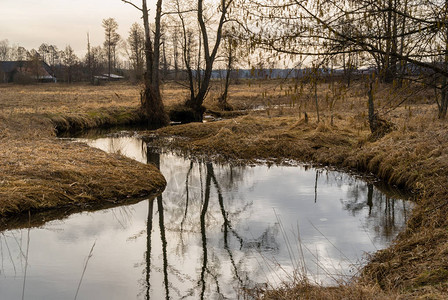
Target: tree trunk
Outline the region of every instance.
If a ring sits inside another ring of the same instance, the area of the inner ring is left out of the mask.
[[[317,71],[316,74],[316,78],[313,80],[315,80],[314,85],[314,91],[315,101],[317,117],[317,123],[321,122],[320,121],[319,106],[318,102],[317,89],[318,82],[317,79]]]
[[[447,76],[443,75],[442,87],[441,100],[439,107],[439,113],[438,115],[440,119],[444,119],[445,118],[447,114],[448,102],[448,80]],[[445,29],[445,48],[444,63],[444,67],[448,72],[448,29],[446,26]],[[447,20],[448,16],[448,0],[445,0],[445,21]]]
[[[405,41],[406,23],[406,16],[408,12],[408,0],[405,0],[404,5],[404,14],[402,17],[402,26],[400,36],[401,34],[400,43],[400,56],[403,57],[405,45]],[[400,75],[399,83],[399,87],[402,87],[403,83],[403,78],[405,74],[406,70],[406,61],[402,59],[400,59],[400,66],[399,77]]]
[[[160,92],[160,83],[159,72],[160,58],[161,14],[162,0],[157,0],[157,6],[155,22],[156,27],[154,37],[154,49],[152,48],[152,44],[150,34],[148,12],[146,0],[142,0],[142,9],[145,34],[145,45],[146,67],[146,72],[144,78],[145,86],[142,97],[142,107],[148,121],[148,125],[155,126],[164,126],[169,124],[169,119],[166,113]]]
[[[380,74],[383,81],[387,83],[392,83],[396,79],[397,71],[397,63],[398,41],[397,37],[398,31],[398,23],[396,10],[398,5],[396,0],[388,0],[386,9],[387,13],[386,18],[385,30],[386,48],[383,60],[383,67]]]
[[[395,127],[394,124],[384,119],[380,118],[377,112],[376,113],[374,107],[373,84],[373,78],[371,78],[369,84],[369,88],[367,93],[368,97],[368,117],[371,134],[369,138],[371,140],[376,140],[384,136],[394,130]]]
[[[439,119],[443,119],[446,118],[448,105],[448,88],[447,83],[448,85],[447,79],[445,76],[443,81],[444,81],[442,89],[441,97],[441,101],[439,107],[439,114],[438,112]]]
[[[205,111],[203,104],[209,90],[211,77],[213,69],[213,66],[222,37],[222,31],[227,11],[228,6],[232,1],[227,2],[224,0],[220,0],[221,10],[221,14],[216,33],[215,43],[213,49],[210,49],[207,28],[204,20],[203,11],[203,0],[198,0],[197,13],[198,20],[201,32],[205,63],[205,68],[204,73],[198,92],[195,97],[191,98],[186,102],[186,106],[193,109],[195,121],[201,122],[203,118],[203,114]]]
[[[369,83],[369,89],[367,93],[368,97],[368,117],[371,133],[374,133],[378,128],[377,116],[374,109],[374,105],[373,88],[373,81],[372,79]]]
[[[228,102],[227,102],[229,86],[230,86],[230,77],[232,69],[233,59],[233,55],[232,51],[233,51],[232,43],[232,39],[230,38],[229,37],[229,42],[228,55],[227,59],[228,59],[225,82],[224,91],[220,97],[219,100],[219,105],[222,110],[228,110],[228,111],[232,110],[232,108]]]

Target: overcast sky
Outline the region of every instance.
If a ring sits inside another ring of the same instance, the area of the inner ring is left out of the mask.
[[[122,37],[127,38],[130,26],[135,22],[141,23],[141,13],[136,9],[118,0],[0,0],[0,40],[8,39],[11,45],[18,44],[29,50],[33,48],[37,49],[43,43],[56,45],[60,49],[64,49],[66,45],[71,45],[79,56],[86,54],[87,32],[89,32],[92,46],[102,45],[104,38],[104,32],[102,26],[102,20],[110,17],[115,18],[119,25],[119,33]],[[134,0],[135,4],[142,1]],[[154,2],[150,0],[148,4]]]

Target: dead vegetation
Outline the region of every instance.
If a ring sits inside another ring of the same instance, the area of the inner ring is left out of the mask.
[[[125,113],[133,108],[129,101],[118,105],[113,102],[98,100],[102,92],[96,91],[90,101],[87,92],[79,88],[60,86],[53,91],[51,85],[39,85],[26,87],[13,85],[0,87],[0,217],[6,217],[26,211],[38,211],[69,206],[86,208],[103,203],[124,203],[132,198],[147,196],[160,192],[164,188],[165,180],[154,166],[142,165],[118,155],[110,155],[82,144],[56,139],[55,128],[66,130],[75,126],[82,128],[108,124],[118,124],[123,120],[131,122],[135,113]],[[70,97],[74,97],[78,100],[70,102]],[[80,93],[84,93],[82,97],[76,98]]]
[[[349,285],[336,288],[320,288],[301,283],[284,289],[258,291],[258,297],[265,299],[446,299],[448,295],[448,220],[448,125],[446,120],[438,120],[436,106],[429,102],[427,93],[413,89],[395,91],[401,93],[415,94],[406,104],[395,107],[399,97],[389,90],[385,89],[378,93],[377,104],[383,117],[393,126],[393,130],[375,138],[371,138],[365,110],[367,100],[359,87],[351,91],[330,111],[329,107],[321,107],[322,121],[317,123],[310,104],[305,111],[305,102],[280,106],[288,97],[278,97],[280,104],[257,111],[243,117],[204,124],[191,124],[160,129],[157,133],[162,137],[179,136],[183,138],[162,140],[164,144],[174,149],[184,149],[188,154],[214,156],[227,161],[232,160],[238,163],[256,161],[260,159],[281,163],[286,159],[290,159],[332,166],[372,174],[391,184],[414,193],[417,205],[407,228],[388,249],[380,251],[371,257],[370,262],[362,271],[362,275]],[[304,111],[310,119],[305,120]]]
[[[360,83],[349,89],[330,83],[321,84],[318,92],[321,122],[317,123],[313,98],[308,95],[307,87],[280,80],[252,82],[231,86],[229,102],[238,113],[247,115],[215,122],[166,127],[157,131],[161,145],[196,155],[203,155],[240,163],[253,162],[263,159],[278,163],[292,159],[373,174],[391,184],[413,192],[417,205],[406,229],[389,248],[376,253],[355,281],[339,287],[323,288],[300,282],[274,290],[270,289],[252,290],[253,296],[266,299],[446,299],[448,294],[448,177],[448,125],[446,120],[437,120],[437,108],[431,101],[431,93],[419,87],[409,87],[394,89],[378,86],[375,90],[375,104],[380,116],[392,124],[393,130],[380,137],[370,138],[365,87]],[[82,205],[95,201],[118,201],[159,189],[164,185],[163,179],[153,167],[138,164],[118,156],[111,156],[85,146],[54,138],[54,127],[64,130],[75,127],[84,128],[110,124],[134,123],[138,118],[135,113],[139,95],[137,86],[109,85],[104,87],[56,86],[0,86],[0,210],[2,214],[61,205]],[[172,84],[164,86],[164,97],[168,108],[187,99],[184,91]],[[228,117],[229,113],[218,111],[217,97],[220,87],[215,84],[205,105],[217,117]]]
[[[247,291],[248,294],[256,299],[274,300],[281,299],[304,299],[321,300],[325,299],[340,300],[358,300],[362,299],[377,300],[393,300],[400,299],[400,296],[396,293],[390,292],[388,293],[375,286],[349,285],[343,285],[336,287],[329,287],[325,288],[307,283],[308,282],[299,282],[297,283],[289,284],[279,288],[267,290],[263,289],[258,289]]]

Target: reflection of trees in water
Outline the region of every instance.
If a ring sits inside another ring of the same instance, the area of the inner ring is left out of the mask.
[[[146,290],[146,299],[150,299],[150,292],[151,284],[150,280],[151,264],[151,251],[152,247],[151,240],[152,231],[153,209],[153,205],[154,199],[149,200],[149,202],[147,224],[147,236],[146,251],[145,255],[146,263],[146,276],[145,280]]]
[[[234,191],[236,185],[244,179],[244,168],[223,168],[216,174],[213,163],[208,163],[191,161],[188,165],[168,175],[172,185],[167,189],[166,202],[166,208],[161,197],[157,198],[157,203],[162,242],[164,286],[166,298],[169,298],[170,289],[175,291],[180,298],[192,296],[196,294],[202,299],[206,299],[212,294],[221,298],[226,298],[226,290],[231,286],[245,286],[248,278],[243,261],[250,252],[243,249],[251,248],[250,243],[245,243],[243,239],[234,226],[242,218],[251,205],[233,194],[225,191]],[[174,266],[169,263],[168,249],[175,249],[177,255],[182,257],[195,245],[185,241],[200,237],[201,257],[199,262],[200,268],[196,280],[187,274],[188,270],[176,270]],[[150,296],[151,269],[155,268],[151,261],[151,239],[153,207],[150,202],[147,227],[146,280],[146,297]],[[149,151],[147,156],[148,162],[160,167],[160,155]],[[272,230],[268,229],[257,243],[267,247],[267,242],[272,243],[273,237],[268,237]],[[176,281],[184,282],[191,282],[191,288],[181,291],[174,288]],[[233,282],[228,282],[228,278],[223,278],[223,268],[229,266],[233,275]],[[221,237],[214,236],[217,228],[221,228]],[[179,180],[180,171],[184,177],[183,183]],[[165,232],[173,234],[167,239]],[[163,209],[169,212],[165,217]],[[238,205],[234,205],[233,201],[239,201]],[[213,240],[218,238],[218,246]],[[177,193],[171,191],[176,189]],[[239,252],[235,255],[235,250]]]
[[[163,279],[166,299],[170,299],[169,292],[168,270],[167,243],[165,225],[164,215],[163,198],[161,194],[156,198],[159,220],[159,224],[160,236],[162,245],[163,265]],[[145,282],[146,288],[146,299],[150,299],[151,283],[151,259],[152,241],[151,239],[153,227],[153,222],[154,210],[153,208],[155,199],[150,199],[149,202],[147,224],[147,250],[145,255],[146,263],[146,278]],[[147,162],[154,164],[158,168],[160,168],[160,154],[151,152],[147,152]]]
[[[162,195],[161,195],[157,197],[157,203],[159,218],[159,225],[161,237],[162,245],[163,264],[164,282],[166,297],[166,299],[169,299],[169,291],[168,270],[167,248],[167,242],[165,230],[164,214],[163,201]]]
[[[222,227],[224,246],[232,266],[234,277],[239,284],[242,285],[242,280],[239,274],[241,265],[236,262],[229,243],[229,233],[231,233],[239,242],[241,246],[243,244],[243,240],[233,228],[232,223],[228,218],[229,214],[226,210],[222,191],[219,183],[215,175],[212,163],[208,162],[206,166],[205,192],[203,194],[202,206],[200,216],[200,220],[202,248],[202,265],[199,282],[198,283],[200,287],[200,299],[206,298],[206,292],[207,282],[213,282],[215,286],[215,292],[221,298],[225,298],[220,285],[221,270],[222,266],[219,256],[214,252],[209,259],[209,251],[207,243],[207,218],[210,205],[212,182],[217,194],[219,206],[222,218]],[[234,180],[231,176],[229,180]],[[213,252],[213,247],[211,247],[211,251]]]
[[[2,232],[0,236],[0,251],[1,263],[0,274],[6,275],[5,266],[9,261],[14,271],[14,277],[18,275],[17,272],[23,272],[24,268],[25,253],[26,249],[22,249],[26,242],[23,241],[23,236],[22,229],[18,231],[10,231],[6,233]],[[20,252],[17,257],[17,251]],[[18,258],[18,261],[17,261],[13,258]],[[21,233],[17,235],[16,233]],[[17,267],[20,266],[20,268]]]
[[[147,155],[148,161],[163,169],[168,168],[167,172],[162,171],[168,180],[167,190],[164,194],[165,203],[160,196],[157,203],[163,260],[159,263],[164,266],[157,269],[151,260],[151,249],[152,211],[148,217],[147,281],[147,299],[150,294],[150,276],[151,268],[163,275],[165,298],[174,297],[197,297],[203,299],[213,296],[223,298],[228,297],[229,287],[247,287],[255,284],[248,278],[250,258],[254,251],[276,254],[281,251],[277,238],[281,230],[278,224],[270,225],[258,236],[247,238],[238,227],[249,214],[252,203],[248,203],[238,192],[238,185],[247,178],[245,172],[249,170],[240,167],[217,166],[212,163],[192,160],[188,163],[181,159],[174,157],[165,165],[160,163],[160,155],[149,151]],[[346,198],[341,200],[343,207],[355,217],[367,215],[364,222],[368,232],[375,232],[373,239],[389,241],[402,227],[409,205],[401,200],[396,200],[383,194],[371,184],[367,184],[356,178],[342,173],[316,169],[314,181],[314,200],[319,202],[319,186],[323,181],[327,187],[332,186],[346,191]],[[194,253],[199,256],[194,260],[178,266],[174,256],[181,258],[194,257]],[[250,270],[253,279],[256,273],[264,273],[262,265],[252,266]]]
[[[3,250],[3,244],[4,242],[8,255],[7,261],[8,259],[11,263],[14,271],[14,279],[18,275],[23,276],[22,291],[22,299],[24,299],[25,295],[27,276],[27,272],[29,264],[28,262],[30,241],[30,235],[31,225],[27,230],[26,240],[24,241],[23,231],[21,230],[15,232],[20,232],[20,236],[19,238],[15,235],[14,231],[8,231],[6,236],[4,232],[1,233],[0,240],[0,251],[1,263],[0,274],[6,277],[7,275],[5,272],[5,259]],[[14,260],[14,256],[17,260],[17,254],[19,260],[20,268],[18,271]],[[14,240],[16,245],[11,245],[8,241]],[[30,214],[28,218],[31,218]],[[20,272],[20,274],[16,273]]]
[[[371,183],[367,183],[354,179],[347,193],[347,199],[343,201],[344,208],[354,216],[356,216],[366,209],[368,210],[368,214],[365,220],[365,225],[369,230],[367,231],[376,233],[373,241],[378,240],[390,241],[398,232],[402,230],[406,223],[411,207],[409,201],[394,198],[388,195],[388,193],[383,193],[379,190]]]
[[[367,217],[365,221],[365,225],[368,232],[375,232],[374,240],[390,241],[400,231],[401,231],[406,223],[411,206],[408,201],[398,199],[403,197],[403,195],[394,194],[389,191],[381,191],[371,183],[367,183],[353,176],[338,172],[332,172],[316,170],[315,193],[315,199],[317,199],[317,188],[318,180],[322,174],[325,176],[325,182],[327,186],[335,185],[339,188],[343,187],[344,185],[348,187],[346,199],[341,199],[344,209],[348,211],[355,217],[362,214],[368,209]]]

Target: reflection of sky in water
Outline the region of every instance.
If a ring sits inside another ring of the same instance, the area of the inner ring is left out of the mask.
[[[94,242],[95,246],[80,288],[78,299],[145,299],[148,285],[151,299],[165,299],[164,272],[168,274],[170,298],[175,299],[187,296],[194,299],[216,297],[218,288],[220,293],[230,298],[236,298],[235,290],[244,285],[249,286],[267,281],[274,283],[289,277],[294,270],[301,267],[300,240],[308,276],[319,282],[332,283],[332,279],[346,279],[353,274],[364,253],[385,247],[403,227],[409,203],[388,198],[371,185],[344,174],[313,169],[307,171],[302,167],[230,167],[190,161],[170,154],[160,154],[160,168],[169,183],[163,195],[164,227],[159,226],[158,200],[91,213],[76,214],[62,221],[51,221],[41,228],[31,230],[25,294],[25,299],[70,299],[74,298],[87,256]],[[20,298],[22,291],[28,230],[5,231],[1,236],[0,299]],[[141,162],[147,163],[146,147],[140,140],[133,138],[97,139],[89,144],[108,151],[119,152]],[[148,219],[152,227],[150,238],[150,261],[146,260],[148,234],[146,230]],[[165,269],[161,235],[162,231],[167,235],[166,257],[168,263]],[[148,205],[153,207],[152,218],[148,218]],[[159,159],[158,155],[151,155],[149,160]],[[146,267],[147,263],[151,265],[149,275]],[[206,253],[207,259],[205,266],[203,258]],[[201,213],[205,216],[201,225]]]

